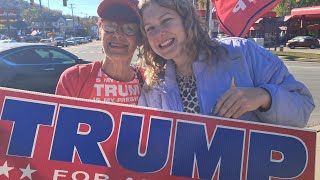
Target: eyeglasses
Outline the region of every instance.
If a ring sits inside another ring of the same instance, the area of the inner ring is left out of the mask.
[[[104,22],[103,24],[102,22],[102,27],[105,32],[110,33],[115,33],[117,30],[119,33],[118,29],[120,28],[122,32],[126,35],[131,36],[137,35],[137,34],[139,30],[139,25],[134,23],[121,24],[121,25],[118,24],[114,22]]]

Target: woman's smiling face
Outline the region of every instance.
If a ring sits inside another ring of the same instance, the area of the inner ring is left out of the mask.
[[[138,45],[138,40],[137,35],[126,35],[121,28],[117,28],[116,31],[111,33],[106,31],[102,28],[108,25],[113,23],[117,25],[121,26],[122,24],[119,25],[119,23],[106,20],[103,20],[101,29],[102,38],[102,42],[105,53],[109,56],[114,58],[118,57],[127,58],[131,58]]]
[[[185,43],[186,35],[182,20],[180,16],[176,11],[160,6],[156,3],[152,3],[142,11],[144,29],[149,43],[154,52],[159,55],[165,59],[177,59],[182,55],[186,53],[182,52]]]

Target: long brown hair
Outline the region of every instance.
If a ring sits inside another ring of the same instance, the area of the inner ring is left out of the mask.
[[[198,55],[200,51],[204,52],[207,62],[211,58],[212,54],[212,46],[220,47],[219,43],[215,40],[211,40],[208,34],[208,28],[201,21],[191,1],[189,0],[140,0],[139,7],[143,20],[143,12],[151,3],[155,3],[162,7],[170,9],[176,11],[181,17],[186,34],[185,44],[183,48],[187,50],[188,56],[195,60]],[[146,38],[143,44],[143,49],[144,63],[146,67],[145,75],[146,79],[146,84],[150,87],[154,87],[159,85],[161,79],[164,74],[165,59],[155,53],[152,49]],[[146,37],[146,33],[144,29],[144,25],[142,20],[141,25],[141,30],[144,37]]]

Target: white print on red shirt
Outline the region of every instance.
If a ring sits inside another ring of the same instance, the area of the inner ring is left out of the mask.
[[[101,69],[100,70],[97,76],[93,91],[91,97],[91,99],[108,102],[122,103],[129,104],[137,104],[140,94],[140,85],[139,81],[137,77],[133,80],[129,82],[123,82],[117,81],[112,79],[104,73],[103,73]]]

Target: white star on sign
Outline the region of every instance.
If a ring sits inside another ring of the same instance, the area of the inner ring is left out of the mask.
[[[30,169],[30,164],[28,164],[28,165],[25,169],[21,168],[20,169],[23,173],[20,179],[24,179],[22,178],[27,177],[30,179],[32,179],[32,178],[31,174],[35,172],[37,170]]]
[[[0,166],[0,175],[4,174],[5,176],[9,178],[9,173],[8,172],[14,168],[12,167],[8,167],[7,162],[7,161],[2,165],[4,166]]]

